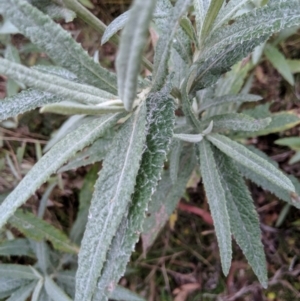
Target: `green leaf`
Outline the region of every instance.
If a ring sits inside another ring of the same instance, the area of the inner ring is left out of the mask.
[[[4,277],[5,278],[0,278],[0,298],[4,298],[11,295],[14,291],[20,287],[29,283],[30,282],[29,280],[21,279],[16,279]]]
[[[239,10],[248,3],[252,1],[250,0],[230,0],[226,5],[221,8],[217,17],[214,22],[212,32],[219,28],[223,25],[229,22],[231,19],[236,13]]]
[[[194,42],[197,47],[198,45],[198,41],[197,39],[195,30],[191,21],[188,17],[185,16],[180,19],[180,25],[181,27],[185,32],[192,42]]]
[[[47,300],[46,293],[43,286],[44,284],[44,280],[42,277],[37,283],[34,289],[32,296],[31,301],[43,301],[45,300],[49,301],[49,297],[48,300]]]
[[[282,138],[275,141],[274,143],[278,145],[288,146],[293,149],[296,150],[300,149],[300,137],[289,137],[285,138]]]
[[[286,59],[286,63],[288,64],[289,68],[292,73],[300,73],[300,60],[294,59]]]
[[[52,299],[56,301],[71,301],[71,298],[67,296],[65,292],[47,275],[46,277],[45,275],[45,282],[44,286],[47,293],[51,298]]]
[[[34,273],[34,269],[29,266],[22,265],[16,264],[1,264],[0,267],[0,278],[6,277],[4,278],[20,279],[33,280],[37,280],[39,279],[36,273]]]
[[[77,114],[94,115],[98,115],[112,113],[125,111],[124,107],[121,105],[120,101],[109,101],[96,105],[85,105],[69,101],[63,101],[59,103],[50,104],[43,106],[40,110],[41,113],[55,113],[65,115],[73,115]]]
[[[154,60],[153,81],[152,79],[153,85],[152,91],[157,91],[161,89],[165,84],[168,73],[168,62],[170,54],[170,50],[172,45],[174,41],[174,37],[177,30],[179,24],[179,20],[189,7],[191,0],[178,0],[176,3],[174,8],[170,11],[170,15],[168,17],[168,25],[164,29],[158,41],[156,48]]]
[[[232,131],[252,131],[250,132],[257,131],[263,129],[269,125],[271,121],[271,118],[255,119],[247,115],[238,113],[227,113],[229,114],[216,115],[211,117],[207,119],[203,122],[203,128],[207,127],[213,120],[213,132]]]
[[[258,216],[248,189],[243,179],[237,170],[233,161],[217,149],[214,147],[214,154],[223,189],[225,192],[227,209],[228,211],[231,231],[237,242],[241,248],[248,261],[258,278],[263,287],[266,288],[268,283],[266,260],[263,246],[261,242],[261,234]]]
[[[104,161],[100,176],[96,183],[93,197],[90,208],[88,221],[81,248],[79,255],[79,265],[76,277],[76,288],[75,301],[81,301],[83,300],[88,301],[92,299],[100,273],[104,263],[106,254],[109,249],[111,242],[122,219],[127,210],[133,192],[140,161],[142,155],[145,138],[146,114],[146,107],[143,103],[120,130],[112,145],[111,149]]]
[[[173,184],[177,181],[178,173],[179,169],[180,157],[182,151],[183,145],[183,143],[182,142],[175,139],[174,139],[171,145],[170,150],[171,148],[170,155],[169,163],[170,177],[171,179]]]
[[[291,158],[289,161],[290,166],[291,165],[296,163],[300,161],[300,153],[298,150]]]
[[[236,18],[234,23],[223,27],[215,31],[207,40],[205,44],[205,49],[203,55],[205,57],[215,55],[228,46],[243,43],[246,41],[254,41],[259,38],[265,36],[270,36],[273,32],[278,32],[288,27],[296,26],[300,24],[300,8],[298,0],[271,0],[268,5],[253,10],[248,13]]]
[[[106,300],[110,294],[111,290],[116,284],[125,271],[127,263],[142,230],[144,219],[144,215],[152,195],[155,191],[157,184],[161,177],[161,174],[168,149],[172,139],[175,118],[174,113],[175,107],[173,98],[168,97],[169,88],[165,87],[163,90],[150,94],[146,101],[147,105],[148,134],[147,134],[145,151],[143,155],[130,208],[127,216],[125,215],[113,241],[110,248],[105,266],[98,284],[98,290],[99,294],[96,300]]]
[[[175,179],[170,178],[172,174],[171,164],[168,172],[167,170],[162,174],[162,178],[158,185],[156,192],[153,194],[144,223],[142,237],[144,255],[154,241],[176,207],[182,195],[184,194],[187,182],[196,164],[194,149],[191,145],[183,149],[179,154],[179,160],[178,165],[180,171]]]
[[[255,102],[261,100],[262,98],[261,96],[250,94],[239,94],[237,95],[225,95],[217,97],[211,98],[205,98],[203,102],[200,106],[200,110],[199,113],[200,113],[214,106],[218,106],[223,104],[226,103],[232,103],[230,102],[241,104],[245,102]]]
[[[64,7],[55,4],[48,0],[32,0],[29,2],[47,15],[49,15],[52,19],[56,20],[60,20],[63,19],[66,23],[71,22],[76,18],[76,14],[72,11]]]
[[[193,4],[195,11],[196,26],[199,42],[200,40],[200,36],[202,29],[203,23],[205,19],[206,14],[209,7],[210,1],[211,0],[193,0]]]
[[[33,257],[33,252],[29,244],[27,239],[20,238],[16,238],[18,239],[10,240],[5,242],[0,245],[0,256],[26,256]]]
[[[207,139],[219,149],[234,160],[250,169],[256,173],[267,179],[274,184],[282,188],[291,192],[296,191],[292,183],[283,173],[268,162],[252,152],[242,145],[224,136],[217,134],[212,134],[207,136]]]
[[[224,0],[211,0],[206,14],[205,17],[201,31],[201,40],[203,41],[207,36],[210,32],[212,26],[222,6],[224,2]]]
[[[124,104],[124,106],[127,111],[131,111],[133,107],[133,103],[136,97],[138,78],[140,71],[142,56],[146,42],[148,33],[148,29],[156,1],[154,0],[134,0],[132,7],[129,13],[128,20],[121,36],[120,47],[116,62],[117,73],[118,77],[118,93]]]
[[[0,73],[1,73],[25,84],[30,87],[47,92],[49,92],[61,97],[89,104],[89,103],[96,104],[102,103],[107,101],[115,99],[116,97],[104,91],[102,91],[95,87],[76,83],[62,78],[53,74],[46,74],[32,68],[31,69],[19,64],[11,62],[5,59],[0,58]],[[101,95],[105,95],[106,97],[101,97]]]
[[[1,100],[0,105],[0,121],[4,120],[8,118],[16,116],[23,113],[34,109],[40,106],[61,101],[62,99],[50,93],[34,90],[25,90],[14,96],[8,97],[3,100]]]
[[[230,222],[227,208],[225,192],[222,186],[220,176],[217,170],[217,167],[210,144],[206,139],[205,139],[198,144],[200,160],[200,169],[206,194],[214,223],[217,238],[219,247],[223,273],[226,275],[228,274],[230,268],[232,256],[231,234],[230,227]]]
[[[36,282],[33,282],[27,285],[22,286],[13,293],[6,301],[26,301],[31,294],[36,284]]]
[[[99,169],[97,165],[94,165],[85,177],[84,182],[79,194],[79,210],[77,214],[77,218],[73,224],[70,234],[70,238],[74,243],[80,244],[85,228],[88,218],[88,212],[93,193],[96,180],[97,180]]]
[[[272,133],[282,132],[289,129],[294,127],[300,124],[300,119],[297,112],[295,111],[285,111],[281,112],[272,114],[270,113],[268,114],[272,119],[269,125],[265,128],[256,132],[250,133],[238,133],[238,136],[240,136],[244,138],[249,137],[255,137],[265,135]],[[243,111],[243,113],[252,116],[257,114],[249,114],[248,111]],[[263,111],[259,114],[263,115]],[[266,113],[265,116],[263,117],[266,117]]]
[[[145,299],[141,297],[127,289],[119,285],[114,289],[110,298],[113,300],[118,301],[146,301]]]
[[[242,165],[236,162],[236,165],[238,169],[243,175],[245,177],[264,189],[269,191],[279,198],[294,206],[300,210],[300,203],[298,195],[300,195],[300,183],[298,179],[292,176],[287,176],[293,184],[296,190],[296,194],[284,189],[272,183],[269,179]],[[270,159],[267,155],[254,147],[248,146],[248,149],[267,161],[275,167],[278,168],[278,163]]]
[[[172,136],[176,139],[182,140],[183,141],[192,143],[196,143],[200,142],[203,138],[203,134],[175,134]]]
[[[101,118],[93,119],[86,122],[80,126],[74,131],[67,135],[61,140],[45,155],[34,166],[14,190],[0,206],[0,228],[5,224],[8,219],[14,212],[21,205],[35,192],[35,190],[47,180],[51,174],[56,172],[60,166],[61,166],[78,151],[83,149],[86,146],[92,143],[108,129],[114,125],[120,117],[119,113],[112,115],[108,115]]]
[[[114,136],[110,137],[105,137],[101,138],[96,141],[87,149],[83,151],[78,154],[69,162],[64,166],[58,170],[58,172],[62,172],[67,171],[72,169],[76,169],[82,166],[84,166],[92,164],[96,162],[102,161],[105,157],[111,146],[112,141],[114,137]]]
[[[38,268],[44,273],[42,274],[47,274],[47,269],[49,268],[50,264],[50,250],[48,246],[43,239],[40,241],[31,241],[32,248],[34,249],[36,255]],[[62,245],[66,245],[66,243],[70,250],[70,248],[72,248],[70,241],[68,239],[64,234],[65,233],[60,233],[56,229],[52,229],[47,224],[47,226],[43,228],[47,231],[45,232],[51,232],[50,237],[53,237],[53,233],[57,234],[57,237],[59,237]],[[32,222],[35,218],[29,217],[31,218],[27,218]],[[73,249],[77,250],[76,249],[76,246],[73,246]],[[71,253],[76,253],[72,249]],[[30,223],[26,226],[31,225],[34,223]],[[25,220],[23,218],[23,226],[24,224]],[[30,237],[32,232],[27,236]],[[57,244],[57,240],[55,240],[56,246]],[[45,235],[46,239],[47,235]]]
[[[78,247],[72,244],[64,233],[54,227],[43,220],[37,217],[33,214],[29,212],[24,212],[21,210],[17,210],[13,216],[9,219],[9,223],[29,238],[37,241],[41,241],[45,239],[50,241],[55,249],[65,252],[74,254],[78,253]]]
[[[64,30],[50,18],[24,0],[10,0],[6,1],[2,1],[0,7],[5,17],[9,18],[10,20],[20,31],[23,34],[31,40],[33,44],[37,45],[41,50],[46,52],[51,59],[59,65],[75,73],[81,81],[95,86],[106,91],[116,94],[117,90],[116,86],[116,76],[95,63],[76,41],[72,38],[70,34]]]
[[[287,80],[290,85],[294,85],[295,81],[291,71],[287,62],[283,54],[276,48],[270,44],[267,44],[264,49],[264,54],[265,54],[267,58],[277,70],[283,77],[283,78]]]
[[[127,11],[123,13],[111,22],[107,27],[102,37],[101,41],[101,45],[102,45],[109,41],[109,39],[113,36],[126,25],[127,20],[128,22],[129,15],[129,11]]]

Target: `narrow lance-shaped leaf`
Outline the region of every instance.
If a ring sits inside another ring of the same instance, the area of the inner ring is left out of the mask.
[[[45,221],[37,217],[33,214],[29,212],[24,212],[21,210],[17,210],[13,216],[9,220],[9,224],[16,228],[27,237],[37,241],[41,241],[44,239],[49,240],[52,244],[54,248],[63,252],[77,254],[79,250],[77,246],[71,243],[67,236],[61,231]]]
[[[101,45],[102,45],[109,41],[109,39],[113,36],[126,25],[127,20],[128,22],[129,15],[129,11],[127,11],[123,13],[111,22],[107,27],[102,37],[101,41]]]
[[[180,171],[177,178],[173,180],[171,176],[172,170],[170,165],[169,171],[165,171],[162,176],[162,178],[158,185],[157,189],[153,196],[149,206],[143,227],[142,239],[143,245],[143,249],[144,255],[151,246],[161,230],[168,220],[170,216],[175,209],[182,195],[184,194],[187,182],[196,164],[196,160],[193,146],[189,145],[188,147],[183,148],[181,153],[179,155],[179,169]]]
[[[15,290],[24,285],[25,285],[32,281],[31,280],[25,279],[17,279],[11,278],[4,277],[0,278],[0,298],[4,298],[10,296]]]
[[[170,54],[170,49],[173,42],[174,38],[179,22],[180,17],[185,13],[189,6],[192,0],[177,0],[175,7],[171,11],[169,18],[168,25],[162,33],[159,39],[157,44],[156,49],[154,60],[153,81],[153,86],[152,90],[156,91],[162,88],[165,83],[168,73],[168,62]]]
[[[10,240],[6,241],[1,244],[0,245],[0,256],[25,256],[34,257],[34,254],[31,248],[27,239],[21,238],[16,238],[18,239]]]
[[[128,216],[124,216],[111,246],[106,263],[98,284],[98,293],[94,298],[98,301],[103,301],[107,299],[111,292],[111,288],[115,286],[118,281],[125,271],[127,263],[141,232],[148,204],[160,178],[167,152],[172,139],[175,118],[174,113],[175,107],[174,100],[168,96],[170,90],[165,87],[162,91],[149,94],[147,101],[147,109],[148,131],[146,142],[146,148],[143,154],[142,160],[138,175],[134,193],[132,197],[132,202],[129,211]]]
[[[300,25],[300,8],[298,0],[270,0],[268,5],[262,7],[254,10],[235,19],[233,24],[222,27],[214,32],[207,40],[205,44],[205,49],[203,53],[203,57],[215,55],[225,48],[229,45],[241,43],[251,40],[255,40],[260,37],[265,36],[269,36],[273,33],[289,27]]]
[[[47,92],[69,99],[79,101],[79,102],[97,104],[110,100],[99,96],[102,94],[102,91],[95,87],[76,83],[62,78],[53,74],[46,74],[32,68],[28,68],[20,64],[14,63],[0,57],[0,73],[10,77],[23,83],[30,87]]]
[[[34,269],[32,267],[23,265],[15,264],[1,264],[0,267],[0,278],[4,278],[3,277],[7,278],[22,279],[33,280],[37,280],[39,279],[37,275],[37,273],[34,273]]]
[[[45,278],[45,282],[44,286],[47,293],[51,298],[52,300],[59,301],[72,301],[71,299],[48,275]]]
[[[22,286],[13,293],[6,301],[24,301],[28,300],[28,298],[31,294],[36,284],[36,282],[32,282],[32,283]]]
[[[5,224],[9,217],[13,214],[15,210],[25,202],[35,191],[41,185],[49,178],[51,174],[56,172],[65,162],[77,152],[93,142],[109,128],[113,126],[120,117],[119,113],[112,115],[108,115],[98,119],[93,119],[86,122],[80,126],[74,131],[70,133],[56,144],[50,151],[39,160],[9,196],[5,200],[0,207],[0,228]]]
[[[216,115],[211,117],[207,119],[203,122],[203,128],[207,127],[212,120],[213,122],[213,132],[227,131],[231,130],[232,131],[248,131],[252,132],[264,129],[266,127],[270,124],[272,118],[255,119],[247,115],[238,113],[227,113],[229,114]]]
[[[296,190],[290,180],[279,170],[271,164],[257,155],[250,151],[242,145],[222,135],[216,134],[207,135],[207,139],[219,149],[227,155],[239,163],[250,169],[256,173],[266,178],[271,182],[276,185],[281,187],[286,190],[293,192]]]
[[[179,169],[180,158],[183,146],[183,144],[182,142],[177,140],[178,139],[173,139],[173,141],[170,148],[171,148],[170,155],[169,163],[170,177],[172,181],[172,183],[175,183],[177,180]]]
[[[85,233],[82,242],[82,246],[79,255],[79,265],[76,276],[76,288],[75,301],[90,301],[95,291],[98,279],[105,260],[106,254],[109,249],[111,242],[124,215],[128,209],[128,205],[131,199],[131,195],[134,191],[134,187],[145,140],[146,110],[146,106],[144,102],[135,112],[127,122],[123,125],[113,143],[110,151],[104,161],[100,176],[96,183],[90,209]]]
[[[156,0],[134,0],[133,5],[129,13],[128,20],[121,36],[120,47],[116,63],[118,83],[118,93],[124,104],[126,110],[131,111],[133,106],[133,103],[136,97],[137,87],[143,51],[146,43],[148,29],[152,14],[155,6]]]
[[[246,102],[255,102],[261,100],[262,98],[261,96],[250,94],[240,94],[236,95],[227,95],[211,98],[205,98],[203,102],[202,104],[201,102],[199,113],[200,113],[206,110],[211,107],[221,105],[225,103],[231,103],[231,102],[240,104]]]
[[[24,0],[9,0],[0,2],[0,9],[3,13],[5,17],[9,18],[12,23],[27,37],[42,50],[46,52],[53,61],[76,74],[81,81],[95,86],[106,91],[116,94],[117,92],[116,76],[103,68],[99,64],[95,63],[76,41],[73,39],[69,33],[62,29],[60,25],[55,23],[50,17],[44,14]]]
[[[267,58],[277,70],[283,77],[283,78],[287,80],[290,85],[294,85],[295,81],[291,71],[287,62],[284,56],[278,49],[273,46],[269,44],[267,44],[264,49],[264,54],[265,54]]]
[[[201,31],[201,40],[203,41],[209,33],[214,22],[224,2],[224,0],[211,0],[210,3],[208,10],[205,16],[205,17]]]
[[[213,25],[212,31],[213,31],[219,28],[227,22],[233,17],[235,13],[249,2],[252,0],[230,0],[220,11]]]
[[[217,171],[217,167],[210,144],[206,139],[205,139],[198,144],[199,155],[200,157],[200,169],[206,194],[210,208],[213,219],[220,252],[223,273],[227,276],[231,264],[232,252],[230,222],[227,208],[225,192],[222,185],[221,181],[220,176]]]
[[[198,35],[199,42],[200,41],[200,37],[204,20],[205,20],[205,16],[209,7],[210,1],[211,0],[193,0],[193,4],[195,11],[196,26]]]
[[[232,233],[262,285],[266,288],[268,282],[266,260],[263,246],[261,242],[261,234],[258,216],[248,189],[243,179],[237,170],[233,161],[219,150],[214,147],[214,155],[218,172],[220,176],[222,186],[225,192],[227,208],[229,215],[231,230]]]

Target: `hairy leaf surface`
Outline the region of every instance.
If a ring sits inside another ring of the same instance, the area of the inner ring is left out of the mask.
[[[210,1],[211,0],[193,0],[193,5],[195,10],[196,26],[199,42],[200,40],[200,36],[202,29],[203,23],[205,19],[205,16],[209,7]]]
[[[291,192],[296,191],[291,181],[280,171],[271,164],[257,155],[250,151],[242,145],[222,135],[216,134],[207,135],[207,139],[212,143],[219,149],[234,160],[252,170],[256,173],[266,178],[274,184],[282,188]]]
[[[151,197],[155,190],[158,182],[160,179],[163,166],[172,138],[175,119],[174,112],[175,108],[173,99],[168,96],[169,90],[166,86],[162,91],[150,94],[147,100],[147,129],[146,148],[143,155],[137,179],[136,185],[128,215],[124,217],[121,224],[112,243],[106,264],[98,284],[99,294],[96,300],[106,300],[110,293],[110,288],[116,284],[125,271],[126,265],[142,230],[144,215]]]
[[[230,227],[232,233],[262,285],[266,288],[268,282],[266,260],[263,246],[261,242],[261,233],[259,225],[259,220],[253,202],[246,184],[237,170],[233,161],[216,148],[214,148],[214,154],[223,189],[224,189],[226,198],[226,203],[230,221]]]
[[[218,174],[216,162],[214,158],[212,149],[209,142],[205,139],[198,144],[200,160],[200,169],[206,194],[209,203],[210,209],[213,219],[220,252],[223,273],[227,275],[229,271],[231,263],[232,255],[231,233],[230,226],[230,222],[227,207],[225,192],[221,182],[220,175]]]
[[[74,131],[70,133],[61,140],[47,153],[41,158],[27,174],[19,184],[0,206],[0,228],[5,224],[9,217],[13,214],[15,210],[25,202],[35,191],[41,185],[49,178],[51,174],[56,172],[64,163],[78,151],[83,149],[86,146],[90,144],[100,136],[104,134],[106,130],[114,125],[120,117],[118,113],[100,118],[93,119],[86,122],[80,126]]]
[[[101,42],[102,45],[109,41],[109,39],[125,26],[127,21],[129,17],[129,11],[126,11],[112,21],[107,27],[102,37]]]
[[[104,161],[100,176],[96,183],[89,213],[89,217],[85,232],[79,257],[79,265],[76,277],[76,288],[75,301],[85,300],[87,301],[91,300],[96,288],[97,280],[100,276],[101,270],[105,261],[106,254],[109,249],[112,240],[115,235],[123,217],[127,210],[133,192],[137,174],[145,140],[146,110],[146,106],[144,102],[123,126],[120,130],[112,145],[111,149]]]
[[[175,7],[171,10],[170,15],[168,18],[168,25],[164,29],[161,34],[159,40],[157,44],[156,49],[154,60],[153,81],[153,91],[161,89],[165,83],[168,73],[168,62],[170,54],[170,50],[173,43],[174,38],[179,22],[180,17],[185,13],[188,8],[190,4],[191,0],[177,0]]]
[[[53,74],[46,74],[41,72],[36,69],[32,68],[31,69],[19,64],[11,62],[5,59],[0,58],[0,73],[4,74],[12,78],[25,84],[30,87],[47,92],[69,99],[89,104],[90,103],[94,104],[98,104],[115,98],[114,96],[106,92],[92,86],[81,84],[76,83],[62,78]],[[102,94],[107,95],[108,98],[101,97]]]
[[[117,92],[116,76],[100,66],[101,65],[95,63],[76,41],[72,38],[70,34],[64,30],[50,18],[24,0],[9,0],[0,2],[0,8],[3,12],[4,16],[8,17],[13,24],[27,37],[42,50],[46,52],[53,61],[76,74],[81,81],[95,86],[106,91],[116,94]]]
[[[187,182],[196,164],[196,159],[192,146],[183,148],[179,154],[179,174],[173,181],[170,174],[173,170],[166,171],[163,173],[162,178],[158,185],[156,192],[153,195],[147,212],[147,216],[144,221],[142,237],[144,254],[150,247],[176,207],[182,195],[184,194]]]
[[[135,0],[132,7],[129,12],[128,20],[121,36],[120,47],[116,62],[118,85],[118,93],[124,104],[126,111],[132,111],[133,103],[136,97],[137,87],[143,51],[146,43],[149,24],[150,24],[152,14],[155,6],[156,0]]]
[[[271,121],[271,118],[255,119],[247,115],[238,113],[227,113],[229,114],[216,115],[211,117],[207,119],[203,122],[203,127],[205,128],[209,125],[212,120],[213,122],[213,132],[227,131],[231,130],[232,131],[248,131],[252,132],[257,131],[263,129],[269,125]]]
[[[74,254],[78,253],[78,247],[72,244],[69,240],[67,236],[62,232],[50,224],[41,219],[37,217],[33,214],[29,212],[24,212],[21,210],[17,210],[13,216],[9,219],[9,223],[14,227],[18,229],[18,230],[29,238],[39,241],[41,241],[44,239],[48,240],[52,243],[54,248],[61,251]]]

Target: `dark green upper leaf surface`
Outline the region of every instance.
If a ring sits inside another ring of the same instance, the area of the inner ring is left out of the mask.
[[[230,219],[230,224],[232,233],[262,285],[266,288],[268,279],[267,274],[266,261],[263,246],[261,242],[261,235],[258,216],[248,189],[243,179],[235,167],[234,163],[231,159],[214,147],[214,155],[216,162],[216,166],[218,170],[223,188],[225,192],[227,208]]]
[[[172,139],[175,119],[174,111],[175,109],[174,100],[168,96],[169,90],[167,87],[158,92],[151,93],[146,101],[147,105],[147,128],[146,147],[142,159],[136,182],[135,191],[132,197],[132,203],[129,210],[128,216],[124,216],[123,220],[112,243],[106,264],[98,284],[99,293],[96,300],[106,301],[110,293],[111,285],[115,285],[119,279],[124,273],[128,261],[141,232],[148,204],[160,178],[167,152]]]
[[[81,81],[95,86],[106,91],[116,94],[117,92],[116,76],[103,68],[98,64],[96,64],[93,60],[71,36],[69,33],[62,29],[60,25],[56,24],[50,17],[44,14],[24,0],[0,0],[0,10],[3,11],[4,16],[8,17],[13,24],[18,27],[21,33],[27,37],[42,50],[46,52],[53,61],[76,74]]]
[[[86,229],[82,242],[82,246],[79,255],[79,265],[76,276],[76,289],[75,300],[80,301],[84,300],[87,301],[91,300],[96,288],[97,281],[106,258],[106,254],[109,248],[123,217],[126,213],[134,188],[145,141],[146,117],[146,106],[143,102],[135,112],[125,123],[122,127],[114,140],[110,151],[104,161],[102,170],[96,183],[94,192],[90,207]]]

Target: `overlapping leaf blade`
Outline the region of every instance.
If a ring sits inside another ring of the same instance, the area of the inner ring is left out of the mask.
[[[14,63],[0,57],[0,73],[1,73],[10,77],[25,84],[30,87],[47,92],[49,92],[62,97],[84,103],[98,104],[115,98],[114,96],[106,92],[92,86],[76,83],[72,81],[67,80],[53,74],[47,73],[43,73],[35,68],[30,69],[20,64]],[[100,96],[104,94],[105,98]]]
[[[28,212],[24,212],[21,210],[17,210],[13,216],[9,219],[9,223],[14,227],[18,229],[18,230],[29,238],[39,241],[41,241],[44,239],[48,240],[52,243],[54,248],[61,251],[69,253],[77,254],[79,250],[77,246],[71,243],[67,236],[62,232],[50,224],[37,217],[33,214]]]
[[[120,47],[116,63],[118,79],[118,92],[124,104],[126,110],[131,111],[133,106],[133,103],[136,97],[137,87],[143,51],[146,43],[148,29],[152,14],[155,6],[156,0],[135,0],[131,9],[129,12],[128,20],[121,36]]]
[[[92,119],[87,121],[61,140],[45,155],[42,158],[30,171],[13,191],[0,206],[0,227],[2,227],[13,213],[20,206],[49,178],[51,174],[56,172],[60,166],[61,166],[78,151],[83,149],[86,146],[90,144],[100,136],[105,133],[106,130],[114,125],[120,117],[119,113],[118,114],[108,115],[98,119]]]
[[[127,11],[125,12],[113,20],[107,27],[102,37],[101,42],[102,45],[109,41],[109,39],[125,26],[127,21],[128,21],[129,15],[129,11]]]
[[[44,286],[47,293],[51,298],[52,300],[59,301],[72,301],[70,297],[66,295],[64,291],[47,275],[45,278],[45,282]]]
[[[230,227],[232,233],[262,285],[266,288],[268,282],[266,262],[263,246],[261,242],[261,235],[258,216],[255,209],[252,198],[244,181],[235,167],[234,162],[220,151],[214,147],[214,155],[218,172],[220,176],[222,186],[225,192],[226,200],[226,204],[230,221]]]
[[[166,81],[168,73],[168,62],[170,54],[170,50],[172,45],[174,41],[174,37],[176,33],[179,22],[180,17],[185,13],[189,6],[192,0],[178,0],[174,8],[170,12],[168,19],[168,25],[163,29],[156,47],[156,50],[154,59],[153,82],[153,91],[157,91],[163,87]]]
[[[193,0],[193,4],[195,11],[196,25],[198,36],[199,42],[200,40],[200,36],[202,29],[203,23],[205,19],[205,16],[209,7],[210,1],[211,0]]]
[[[227,275],[229,271],[231,263],[232,255],[231,232],[225,192],[221,182],[220,176],[217,171],[217,167],[210,144],[210,143],[205,139],[198,144],[200,160],[200,169],[206,194],[209,203],[210,209],[213,219],[220,252],[223,273]]]
[[[173,99],[168,96],[169,89],[165,87],[162,91],[151,93],[147,100],[147,109],[148,131],[146,142],[146,148],[141,162],[136,185],[128,215],[124,217],[121,223],[111,246],[106,263],[98,284],[98,294],[96,300],[106,300],[110,294],[111,287],[115,286],[120,277],[124,274],[127,263],[142,230],[144,215],[151,197],[155,190],[158,182],[160,179],[163,166],[173,134],[173,130],[175,119],[174,112],[175,108]]]
[[[36,284],[36,282],[33,282],[27,285],[22,286],[13,293],[6,301],[26,301],[31,294]]]
[[[240,144],[222,135],[216,134],[207,135],[207,139],[219,149],[234,160],[250,169],[256,173],[266,178],[271,182],[276,185],[282,188],[291,192],[295,191],[294,187],[290,180],[279,170],[271,164],[257,155],[248,150],[247,148]]]
[[[114,141],[111,149],[104,161],[100,176],[96,183],[93,197],[89,213],[89,217],[85,232],[79,257],[79,265],[76,277],[76,288],[75,301],[85,300],[87,301],[91,300],[96,288],[97,280],[100,275],[105,259],[107,251],[124,215],[127,211],[128,207],[134,187],[145,140],[146,110],[146,106],[144,102],[138,109],[122,127]]]
[[[163,173],[161,181],[159,183],[156,191],[152,197],[149,207],[147,216],[144,221],[142,237],[144,254],[150,247],[176,207],[185,190],[187,182],[196,164],[196,160],[193,147],[191,145],[182,149],[179,155],[179,171],[177,179],[172,180],[170,174],[172,171],[170,166],[170,170]]]
[[[95,86],[106,91],[116,94],[117,91],[116,76],[95,63],[82,48],[72,37],[50,18],[24,0],[8,0],[0,2],[0,8],[5,17],[9,18],[12,23],[27,37],[42,50],[46,52],[53,61],[76,74],[81,81]]]
[[[226,114],[216,115],[207,119],[203,123],[203,127],[205,128],[209,125],[212,120],[213,122],[213,132],[226,131],[248,131],[252,132],[257,131],[263,129],[269,125],[271,121],[271,118],[255,119],[247,115],[238,113],[230,113]]]
[[[0,278],[4,278],[3,277],[7,278],[20,279],[33,280],[37,280],[40,278],[38,278],[36,273],[34,273],[33,268],[32,268],[28,266],[16,264],[1,264],[0,267]]]

